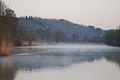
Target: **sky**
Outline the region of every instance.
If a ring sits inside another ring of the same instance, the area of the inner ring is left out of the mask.
[[[41,17],[46,18],[52,18],[61,19],[61,18],[69,20],[75,23],[87,25],[91,25],[105,29],[117,28],[120,24],[120,0],[3,0],[8,6],[9,7],[13,9],[17,15],[18,16],[24,16],[29,15]]]

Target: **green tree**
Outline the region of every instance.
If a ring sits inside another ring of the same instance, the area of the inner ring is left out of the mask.
[[[119,46],[120,46],[120,29],[116,29],[116,30],[113,29],[111,30],[106,31],[104,38],[106,44],[110,45]]]

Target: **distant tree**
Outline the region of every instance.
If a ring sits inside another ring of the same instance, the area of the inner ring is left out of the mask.
[[[18,25],[16,32],[17,37],[15,43],[16,46],[21,46],[21,41],[28,41],[29,43],[28,47],[29,46],[33,45],[32,44],[32,41],[36,41],[38,38],[38,36],[36,35],[38,35],[36,30],[28,29],[25,27],[21,25]]]
[[[58,42],[56,43],[61,42],[65,41],[65,35],[63,31],[61,30],[59,30],[54,33],[55,41]]]
[[[74,42],[79,42],[79,36],[75,34],[73,34],[72,38]]]
[[[106,44],[111,45],[120,46],[120,29],[116,29],[116,30],[113,29],[111,30],[106,31],[105,35],[104,36],[104,40]]]
[[[95,29],[95,27],[90,25],[89,24],[88,28],[93,29]]]
[[[52,30],[51,32],[50,28],[46,28],[48,29],[44,30],[44,34],[43,35],[45,38],[45,40],[50,41],[52,41],[54,36],[53,35]]]

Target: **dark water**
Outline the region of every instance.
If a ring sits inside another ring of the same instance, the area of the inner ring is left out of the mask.
[[[12,55],[8,57],[4,57],[0,58],[0,80],[120,80],[120,49],[119,47],[115,47],[103,45],[83,44],[78,44],[80,45],[75,44],[63,45],[65,44],[61,44],[57,45],[47,45],[32,47],[34,46],[28,47],[17,47],[13,49],[13,55]]]

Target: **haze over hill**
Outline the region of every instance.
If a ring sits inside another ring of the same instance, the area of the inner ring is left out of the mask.
[[[19,25],[20,25],[26,28],[26,32],[31,32],[29,31],[36,33],[36,35],[34,35],[38,38],[36,39],[40,39],[52,41],[58,41],[56,42],[62,41],[66,41],[81,42],[102,42],[103,40],[103,38],[104,30],[103,30],[100,28],[96,28],[93,26],[87,26],[79,24],[76,24],[67,20],[63,19],[46,19],[37,17],[33,17],[31,16],[29,17],[23,17],[19,18]]]

